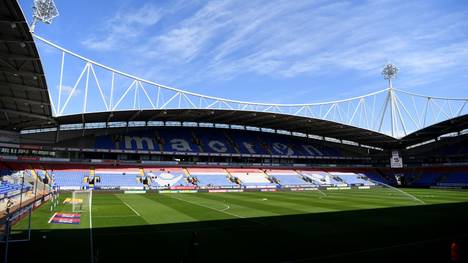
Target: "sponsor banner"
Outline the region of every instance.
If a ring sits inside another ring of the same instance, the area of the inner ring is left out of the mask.
[[[290,188],[291,191],[307,191],[318,190],[318,188],[304,188],[300,187],[298,188]]]
[[[278,190],[276,189],[260,189],[261,192],[275,192]]]
[[[359,186],[358,189],[369,189],[372,187],[368,186]]]
[[[34,203],[34,207],[37,207],[41,205],[42,204],[42,200],[40,199],[38,200]]]
[[[118,190],[121,188],[117,186],[99,186],[97,187],[96,188],[96,189],[107,190]]]
[[[83,148],[82,151],[89,152],[94,152],[97,150],[93,148]]]
[[[145,194],[146,192],[146,190],[127,190],[123,192],[126,194]]]
[[[195,190],[160,190],[159,193],[196,193],[199,191]]]
[[[352,188],[350,187],[328,187],[325,189],[330,190],[348,190]]]
[[[310,185],[302,184],[294,184],[290,185],[284,184],[286,185],[281,185],[281,188],[315,188],[313,187],[309,184]]]
[[[0,143],[0,147],[8,147],[13,148],[17,148],[20,146],[17,144],[4,143]]]
[[[390,159],[390,164],[391,168],[402,168],[403,166],[403,161],[402,157],[398,156],[392,156]]]
[[[0,156],[0,159],[5,160],[16,160],[19,158],[16,156]]]
[[[68,158],[52,158],[46,157],[42,157],[41,156],[40,161],[53,162],[68,162],[71,160]]]
[[[119,188],[122,190],[143,190],[144,187],[142,186],[123,186]]]
[[[67,149],[63,147],[54,147],[51,149],[59,151],[64,151]]]
[[[39,157],[25,156],[20,156],[19,155],[18,160],[27,161],[37,161],[41,159]]]
[[[293,164],[293,167],[306,167],[306,164]]]
[[[19,148],[26,149],[31,149],[38,150],[43,148],[41,146],[29,145],[19,145]]]
[[[179,163],[176,161],[154,161],[144,160],[140,162],[143,164],[152,164],[169,165],[176,165]]]
[[[55,213],[50,219],[48,223],[57,224],[80,224],[80,214],[68,213]]]
[[[57,213],[55,217],[70,218],[80,218],[80,214],[74,213]]]
[[[276,186],[272,185],[274,186],[260,186],[251,185],[247,186],[244,186],[249,189],[253,189],[268,188],[276,188]]]
[[[171,186],[170,189],[173,190],[192,190],[198,188],[195,186]]]
[[[78,186],[62,186],[61,185],[60,190],[80,190],[82,189]]]
[[[220,193],[235,192],[243,192],[243,190],[241,189],[211,189],[207,191],[210,193]]]
[[[13,212],[11,216],[10,214],[10,221],[14,221],[20,218],[25,214],[28,212],[32,211],[33,207],[33,205],[31,204],[27,206]]]

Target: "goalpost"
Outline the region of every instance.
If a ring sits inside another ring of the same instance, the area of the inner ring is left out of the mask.
[[[87,212],[91,209],[92,205],[92,191],[90,190],[83,190],[81,191],[74,191],[72,194],[72,202],[71,200],[72,206],[72,211],[75,212]]]

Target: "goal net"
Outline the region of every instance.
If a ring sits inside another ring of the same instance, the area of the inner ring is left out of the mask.
[[[92,191],[74,191],[72,194],[72,200],[71,198],[70,202],[72,205],[72,211],[75,212],[88,212],[91,207],[92,201]]]

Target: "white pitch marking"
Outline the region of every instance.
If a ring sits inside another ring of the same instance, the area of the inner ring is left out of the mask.
[[[167,195],[170,196],[172,198],[189,203],[195,205],[200,206],[216,211],[224,213],[229,215],[234,216],[238,218],[245,218],[245,217],[231,213],[226,211],[227,209],[226,210],[222,210],[216,209],[212,207],[208,206],[198,203],[193,202],[179,198],[177,198],[171,195]]]
[[[125,205],[133,211],[137,216],[141,216],[138,212],[127,203],[123,201],[122,201]]]
[[[225,211],[230,209],[230,205],[224,205],[227,207],[218,211]]]
[[[49,220],[48,222],[50,225],[50,223],[57,213],[56,211]]]
[[[90,239],[90,257],[91,255],[90,262],[93,263],[94,263],[95,259],[94,258],[94,248],[93,233],[92,216],[92,192],[93,194],[92,190],[90,193],[89,204],[89,221]]]

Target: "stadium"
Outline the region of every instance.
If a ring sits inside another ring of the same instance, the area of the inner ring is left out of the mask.
[[[201,94],[159,84],[99,63],[59,45],[35,33],[36,22],[48,23],[59,14],[52,0],[35,0],[33,23],[29,23],[17,0],[0,1],[0,213],[0,248],[3,262],[353,262],[468,262],[468,98],[439,97],[414,93],[392,87],[399,68],[388,63],[381,72],[388,86],[384,89],[353,98],[306,104],[275,104],[234,100]],[[50,96],[56,81],[59,88],[57,99]],[[47,61],[37,49],[47,46]],[[74,84],[68,93],[62,90],[65,82]],[[85,91],[74,97],[74,90],[80,88]],[[55,74],[50,74],[45,68],[55,68]]]

